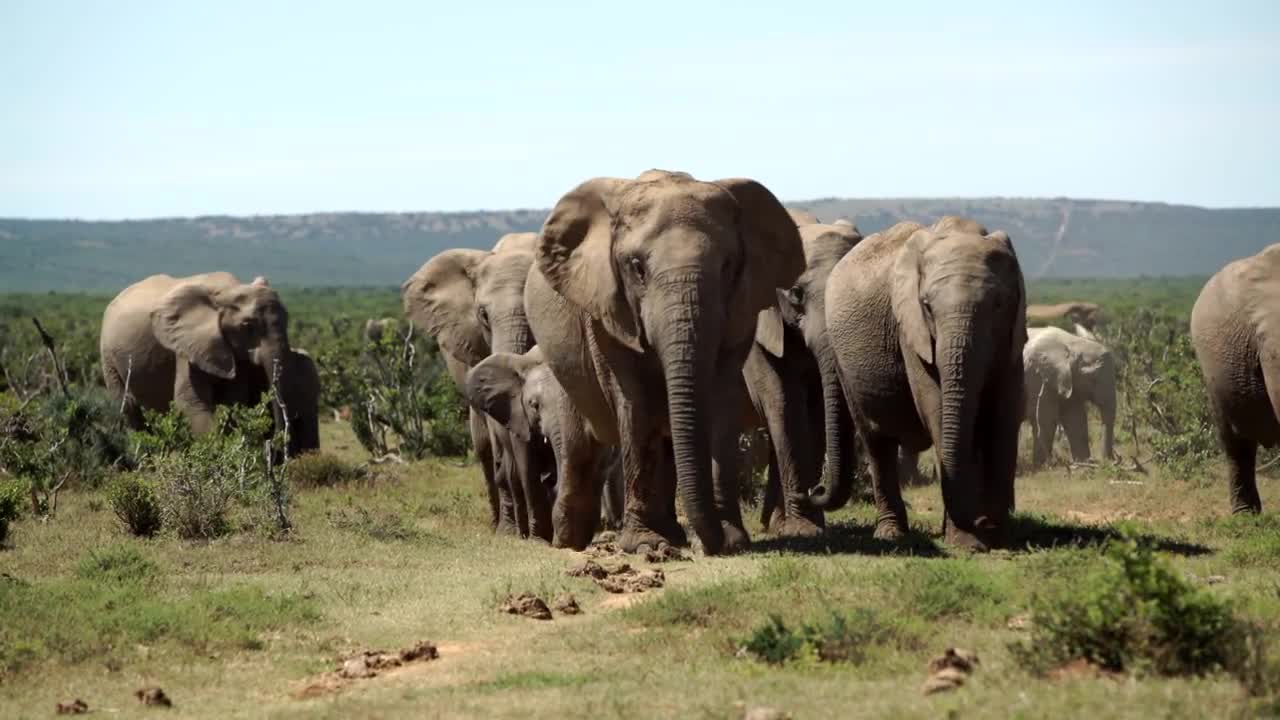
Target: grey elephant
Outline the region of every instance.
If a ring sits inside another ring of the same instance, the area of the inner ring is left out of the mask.
[[[804,224],[799,227],[806,268],[790,288],[778,292],[777,303],[758,314],[755,341],[742,371],[757,415],[764,421],[770,440],[769,476],[762,507],[762,522],[765,528],[780,535],[813,535],[824,525],[823,513],[804,501],[810,489],[817,484],[826,453],[828,468],[853,472],[853,426],[841,386],[838,367],[827,335],[824,302],[828,277],[838,261],[862,239],[853,225]],[[852,487],[852,482],[837,482],[836,487]]]
[[[370,342],[377,343],[381,341],[386,333],[389,332],[399,335],[401,332],[401,321],[396,318],[369,318],[366,322],[364,330],[364,338]]]
[[[505,236],[498,241],[499,250],[448,249],[429,260],[402,285],[402,300],[407,317],[417,326],[433,336],[445,356],[451,374],[460,389],[465,388],[467,371],[493,352],[525,353],[535,344],[524,307],[524,284],[534,258],[523,239]],[[491,524],[497,532],[552,540],[551,499],[541,477],[543,468],[537,450],[473,409],[470,415],[471,434],[482,466],[491,506]]]
[[[275,290],[260,276],[247,285],[228,272],[216,272],[181,278],[155,274],[123,290],[110,302],[103,315],[100,342],[101,363],[107,391],[122,402],[127,420],[134,429],[143,427],[143,410],[164,412],[176,404],[197,434],[209,430],[216,407],[226,404],[255,404],[276,382],[277,400],[272,405],[278,429],[289,429],[289,453],[293,454],[319,448],[318,406],[320,377],[312,358],[289,344],[288,313]]]
[[[1208,280],[1192,308],[1190,326],[1193,348],[1200,365],[1215,418],[1218,439],[1228,460],[1228,480],[1232,513],[1260,513],[1262,508],[1256,481],[1256,455],[1258,446],[1273,447],[1280,443],[1280,244],[1272,244],[1256,255],[1231,262]]]
[[[553,455],[545,465],[556,469],[557,495],[583,503],[585,507],[573,508],[558,502],[553,509],[553,547],[586,546],[598,528],[571,521],[575,512],[599,518],[603,506],[605,526],[615,529],[620,525],[622,516],[621,467],[616,461],[616,453],[609,452],[594,436],[543,359],[540,348],[536,347],[521,355],[499,352],[489,356],[466,374],[465,394],[470,404],[504,426],[510,432],[539,451]]]
[[[1007,542],[1008,518],[1013,506],[1018,430],[1023,409],[1022,352],[1026,340],[1024,283],[1013,245],[1003,232],[988,233],[979,223],[947,216],[930,228],[903,222],[863,240],[839,262],[830,275],[826,297],[827,326],[853,416],[867,451],[877,511],[876,538],[896,539],[909,528],[899,482],[899,447],[915,453],[933,446],[944,504],[944,535],[950,544],[981,551]],[[849,495],[847,490],[837,487],[812,495],[810,501],[823,510]],[[849,474],[835,472],[836,480]]]
[[[544,224],[526,290],[526,308],[547,363],[597,438],[620,448],[626,498],[620,544],[626,553],[684,543],[685,535],[675,516],[676,496],[706,555],[734,552],[749,546],[737,495],[738,438],[747,401],[741,370],[754,338],[758,312],[776,303],[776,288],[789,288],[804,268],[803,248],[794,221],[773,194],[760,183],[742,178],[703,183],[686,174],[652,170],[633,180],[596,177],[563,195]],[[568,487],[557,493],[557,504],[577,505]],[[589,513],[574,523],[591,524]]]
[[[1041,326],[1060,321],[1066,321],[1075,326],[1083,327],[1089,333],[1095,332],[1098,326],[1103,323],[1104,319],[1101,307],[1097,304],[1083,301],[1069,301],[1050,305],[1028,305],[1027,310],[1027,325]]]
[[[1114,459],[1114,427],[1116,415],[1116,364],[1111,351],[1101,343],[1055,327],[1028,328],[1028,340],[1023,352],[1025,387],[1025,418],[1031,426],[1033,441],[1033,464],[1039,466],[1047,460],[1052,449],[1057,428],[1060,424],[1067,436],[1074,461],[1086,461],[1091,457],[1087,418],[1087,404],[1098,407],[1102,423],[1102,458]]]

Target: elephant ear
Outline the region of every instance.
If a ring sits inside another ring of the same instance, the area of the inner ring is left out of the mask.
[[[536,253],[537,267],[555,291],[599,321],[612,336],[634,351],[643,353],[640,326],[625,296],[612,258],[613,238],[610,204],[615,194],[630,181],[597,177],[582,184],[561,198],[543,225]]]
[[[520,355],[509,353],[494,353],[467,372],[464,388],[464,393],[470,405],[494,419],[522,441],[528,442],[531,438],[531,426],[524,409],[523,395],[525,363]]]
[[[474,365],[489,355],[489,346],[476,312],[475,275],[479,264],[490,254],[484,251],[467,249],[452,249],[438,254],[420,268],[402,287],[402,299],[405,312],[413,323],[436,339],[437,343],[450,354],[469,365]]]
[[[793,217],[777,198],[762,184],[751,179],[735,178],[720,180],[714,183],[733,195],[739,207],[745,257],[744,271],[734,298],[734,306],[755,313],[777,303],[776,289],[789,289],[806,268],[802,241]]]
[[[921,261],[924,248],[933,238],[932,232],[922,229],[913,232],[900,249],[893,267],[891,299],[894,315],[900,326],[900,339],[906,349],[916,354],[927,364],[934,364],[933,339],[925,318],[920,293]]]
[[[206,373],[224,379],[234,379],[236,375],[236,364],[233,350],[222,334],[216,295],[209,287],[197,282],[184,282],[171,289],[150,313],[153,333],[162,346],[188,360]]]
[[[1011,340],[1013,354],[1021,358],[1022,349],[1028,340],[1026,323],[1027,317],[1027,310],[1025,281],[1020,269],[1020,265],[1011,239],[1005,231],[999,230],[987,234],[988,238],[1001,242],[1011,255],[1013,262],[1013,271],[1016,276],[1016,293],[1016,312]]]
[[[782,314],[778,306],[774,305],[762,310],[758,313],[755,334],[755,341],[768,352],[775,357],[781,358],[784,354],[784,326]]]

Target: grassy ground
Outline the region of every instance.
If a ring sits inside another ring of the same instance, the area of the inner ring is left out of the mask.
[[[666,588],[635,595],[612,595],[565,573],[582,555],[489,534],[478,470],[441,461],[390,469],[372,481],[296,494],[296,537],[284,542],[244,534],[203,545],[128,538],[96,494],[66,494],[54,522],[19,521],[0,561],[0,717],[47,717],[58,701],[80,696],[96,711],[131,716],[145,712],[131,692],[148,684],[162,687],[183,717],[741,717],[744,706],[769,705],[808,717],[1216,717],[1280,712],[1274,699],[1250,699],[1233,679],[1038,678],[1026,672],[1007,647],[1028,637],[1015,626],[1037,596],[1102,563],[1100,548],[1118,524],[1145,535],[1180,572],[1237,603],[1239,613],[1266,625],[1274,660],[1280,639],[1280,485],[1264,481],[1262,519],[1230,519],[1222,480],[1197,482],[1103,471],[1046,470],[1019,479],[1018,550],[975,557],[953,557],[938,541],[941,504],[936,486],[908,491],[915,534],[901,544],[875,542],[866,505],[837,513],[825,538],[785,543],[756,532],[756,550],[743,557],[665,563]],[[877,629],[856,652],[861,662],[832,664],[807,660],[778,668],[736,656],[740,642],[774,613],[791,625],[861,608],[872,610]],[[353,651],[404,648],[422,639],[436,642],[441,656],[299,700],[298,692]],[[921,695],[927,661],[951,645],[974,649],[982,663],[966,686],[948,694]],[[585,612],[544,622],[497,612],[506,595],[525,591],[547,598],[572,591]],[[342,425],[327,425],[325,447],[355,460],[359,451]]]

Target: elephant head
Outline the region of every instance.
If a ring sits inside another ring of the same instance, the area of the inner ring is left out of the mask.
[[[761,312],[758,319],[756,339],[765,350],[778,358],[784,354],[783,326],[790,328],[803,338],[804,344],[815,359],[821,376],[826,433],[827,478],[825,484],[826,488],[839,488],[846,496],[826,495],[809,500],[820,509],[835,509],[847,501],[852,479],[841,477],[846,473],[852,476],[854,466],[853,429],[848,407],[841,387],[838,364],[827,333],[825,317],[825,298],[827,282],[833,268],[862,238],[856,227],[847,223],[842,225],[809,224],[799,227],[805,258],[805,270],[789,289],[777,291],[777,305]]]
[[[597,178],[583,183],[560,199],[544,225],[537,252],[538,268],[555,291],[594,320],[637,365],[661,371],[676,467],[677,489],[687,517],[709,555],[720,552],[725,538],[713,504],[710,452],[712,422],[720,422],[713,389],[726,369],[716,367],[727,357],[746,357],[759,311],[776,303],[775,288],[789,288],[803,269],[803,251],[794,220],[773,194],[760,183],[743,178],[704,183],[684,174],[651,169],[635,180]],[[731,373],[741,375],[740,359]]]
[[[433,336],[448,354],[473,367],[492,352],[524,353],[532,346],[532,339],[524,309],[523,294],[525,279],[533,262],[533,254],[511,246],[498,253],[464,249],[447,250],[433,257],[402,285],[402,296],[405,312],[414,324]]]
[[[893,269],[891,303],[898,326],[902,356],[919,360],[937,380],[940,391],[940,437],[934,438],[943,474],[943,496],[949,518],[962,532],[972,532],[979,515],[977,504],[987,479],[974,476],[979,468],[975,428],[980,405],[1001,380],[999,373],[1020,366],[1025,342],[1025,291],[1018,261],[1010,239],[1002,232],[979,234],[984,228],[975,223],[946,218],[932,229],[916,229],[899,250]],[[1013,381],[1021,389],[1021,371]]]
[[[233,381],[246,384],[254,401],[259,393],[276,385],[283,406],[309,407],[316,400],[308,396],[311,383],[307,372],[314,371],[314,364],[303,360],[290,347],[288,331],[288,312],[275,291],[262,276],[247,284],[238,283],[221,273],[190,278],[176,285],[163,296],[151,312],[152,332],[159,343],[217,382]],[[283,428],[286,419],[278,401],[274,407],[278,427]],[[291,438],[291,446],[300,450],[300,438]]]
[[[365,339],[370,342],[377,343],[383,339],[385,333],[389,331],[399,334],[400,330],[400,321],[395,318],[383,318],[381,319],[369,318],[366,322],[364,330]]]

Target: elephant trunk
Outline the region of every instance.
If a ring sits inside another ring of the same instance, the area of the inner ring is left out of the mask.
[[[1101,396],[1099,404],[1103,428],[1102,443],[1102,457],[1106,460],[1119,460],[1114,448],[1114,428],[1116,417],[1116,399],[1114,362],[1108,354],[1105,360],[1107,364],[1107,372],[1100,373],[1099,381]]]
[[[840,380],[839,370],[834,351],[828,342],[823,342],[819,347],[817,355],[823,390],[826,464],[826,475],[823,489],[805,499],[806,504],[816,510],[829,511],[843,507],[851,497],[854,474],[857,461],[855,448],[853,423]]]
[[[974,341],[975,324],[972,313],[963,313],[940,325],[935,349],[941,388],[941,438],[937,440],[941,474],[941,487],[946,515],[950,528],[970,536],[975,530],[983,479],[976,474],[974,451],[974,429],[985,376],[985,353]]]
[[[494,353],[501,352],[516,354],[523,354],[529,351],[534,345],[534,338],[526,315],[522,310],[512,312],[493,318],[491,346]]]
[[[718,347],[702,317],[702,309],[716,306],[696,277],[680,278],[665,284],[667,299],[661,315],[671,330],[655,337],[665,376],[670,427],[677,480],[677,492],[686,516],[708,555],[721,554],[724,544],[724,533],[714,502],[714,490],[709,449],[711,441],[709,411],[713,399],[707,391],[713,380],[711,371],[715,353],[705,358],[705,351]]]

